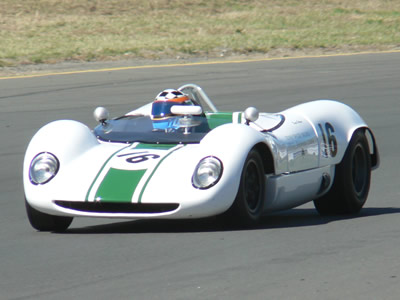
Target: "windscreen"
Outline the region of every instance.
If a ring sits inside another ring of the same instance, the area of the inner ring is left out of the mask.
[[[148,116],[124,116],[118,119],[108,120],[106,123],[98,125],[94,130],[96,137],[104,141],[130,143],[136,142],[151,143],[176,143],[199,143],[200,141],[210,130],[206,116],[191,116],[190,119],[182,117],[165,118],[164,120],[174,125],[169,127],[164,126],[160,126],[160,120],[153,120]]]

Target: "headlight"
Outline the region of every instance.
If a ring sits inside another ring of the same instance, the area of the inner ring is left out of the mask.
[[[192,178],[192,182],[195,187],[201,189],[206,189],[214,185],[218,182],[221,177],[223,169],[222,163],[219,159],[215,157],[210,156],[202,159],[198,164],[195,170]]]
[[[29,173],[31,182],[35,184],[42,184],[46,183],[52,179],[57,173],[59,168],[59,163],[57,158],[53,154],[45,152],[42,152],[35,156],[31,163],[30,167],[30,171]]]

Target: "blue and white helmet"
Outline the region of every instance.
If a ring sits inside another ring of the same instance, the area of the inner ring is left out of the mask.
[[[183,97],[186,97],[188,100],[188,98],[186,95],[179,91],[174,89],[166,89],[158,94],[155,99],[155,101],[166,101],[175,99],[179,99]]]
[[[166,118],[172,116],[171,107],[175,105],[188,105],[192,104],[189,97],[181,92],[177,90],[173,89],[166,89],[157,95],[152,105],[152,110],[151,114],[153,119]]]

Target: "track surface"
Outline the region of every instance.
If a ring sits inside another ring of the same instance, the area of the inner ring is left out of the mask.
[[[400,54],[365,55],[210,65],[158,68],[6,80],[0,80],[0,299],[320,299],[397,299],[400,291],[400,203],[399,199],[400,99]],[[63,118],[80,120],[93,128],[92,112],[97,105],[107,106],[114,117],[152,100],[160,90],[191,82],[201,85],[221,110],[242,110],[249,105],[257,106],[262,111],[275,112],[309,100],[325,98],[343,101],[357,110],[375,132],[381,155],[381,168],[373,172],[370,196],[361,214],[352,218],[320,217],[311,204],[265,218],[259,227],[249,230],[224,229],[210,221],[186,222],[154,222],[90,219],[75,219],[66,234],[41,233],[34,231],[28,224],[23,206],[22,167],[23,155],[29,141],[38,128],[50,121]]]

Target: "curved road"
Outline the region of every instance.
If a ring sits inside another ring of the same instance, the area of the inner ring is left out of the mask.
[[[400,53],[346,56],[184,66],[177,66],[0,80],[0,299],[321,299],[397,299],[400,291],[400,206],[399,196],[400,102]],[[29,140],[38,128],[50,121],[63,118],[80,120],[93,128],[92,112],[97,105],[107,106],[114,117],[152,100],[160,90],[190,82],[201,85],[221,110],[242,110],[249,105],[257,106],[261,111],[275,112],[305,101],[324,98],[341,100],[357,110],[375,132],[381,155],[381,168],[373,172],[370,195],[365,207],[359,215],[347,218],[320,217],[310,204],[265,218],[258,228],[246,230],[233,230],[220,227],[209,220],[186,222],[106,220],[98,219],[76,219],[65,234],[39,233],[30,228],[25,215],[21,177],[23,155]]]

